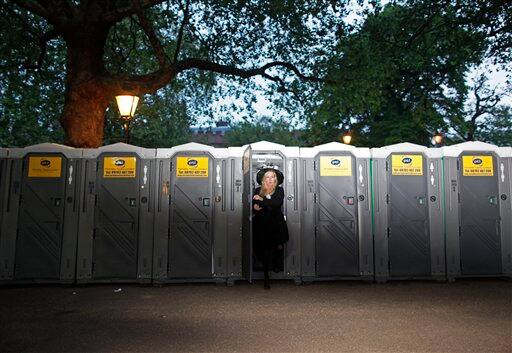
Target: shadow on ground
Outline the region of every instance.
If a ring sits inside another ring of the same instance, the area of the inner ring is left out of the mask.
[[[355,282],[329,282],[298,286],[288,282],[274,283],[271,291],[264,291],[260,283],[253,284],[241,283],[231,287],[208,284],[171,285],[158,288],[153,287],[108,285],[79,287],[39,286],[0,288],[0,351],[119,352],[142,351],[151,352],[174,351],[231,351],[300,352],[323,351],[339,352],[350,351],[405,352],[411,351],[432,352],[512,352],[512,283],[497,279],[481,280],[463,280],[452,283],[414,282],[394,282],[380,285]]]

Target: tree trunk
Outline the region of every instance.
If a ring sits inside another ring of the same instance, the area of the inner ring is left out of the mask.
[[[61,123],[66,134],[66,145],[77,147],[95,148],[103,145],[105,111],[109,103],[109,98],[105,94],[100,83],[93,81],[88,83],[77,85],[70,85],[66,92],[65,101]]]
[[[110,91],[104,82],[104,78],[108,75],[104,67],[102,59],[103,51],[108,33],[108,28],[103,28],[97,24],[90,26],[82,24],[76,28],[72,28],[66,31],[65,39],[67,46],[66,92],[63,112],[61,123],[66,135],[66,144],[75,147],[97,148],[103,144],[105,111],[112,97]]]

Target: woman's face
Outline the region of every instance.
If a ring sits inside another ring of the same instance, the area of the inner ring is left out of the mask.
[[[276,184],[277,180],[276,179],[276,174],[272,171],[267,171],[264,175],[264,183],[266,188],[273,188]]]

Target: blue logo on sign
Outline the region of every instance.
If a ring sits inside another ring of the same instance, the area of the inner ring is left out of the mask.
[[[478,165],[482,164],[482,160],[480,158],[476,158],[474,159],[473,160],[473,164]]]
[[[402,159],[402,162],[405,164],[410,164],[412,162],[412,158],[408,157],[406,157]]]
[[[51,163],[49,160],[43,159],[45,160],[41,160],[40,165],[44,167],[49,167]]]
[[[115,165],[119,167],[121,167],[125,165],[125,161],[121,159],[119,159],[115,161]]]
[[[194,159],[191,159],[187,161],[187,163],[188,165],[194,167],[192,166],[197,166],[198,162],[198,161]]]
[[[332,161],[331,159],[331,163],[333,166],[337,166],[341,164],[341,161],[338,159],[333,159]]]

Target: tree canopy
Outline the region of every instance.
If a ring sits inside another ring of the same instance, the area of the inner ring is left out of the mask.
[[[447,131],[453,141],[479,138],[506,144],[510,133],[510,108],[502,103],[503,92],[491,87],[484,74],[472,87],[466,78],[470,70],[488,60],[510,71],[512,39],[511,4],[505,1],[396,1],[383,5],[374,0],[367,6],[361,1],[321,1],[155,0],[10,1],[0,0],[0,140],[2,145],[22,145],[45,141],[64,142],[70,146],[94,147],[121,139],[122,134],[113,102],[115,95],[128,93],[143,96],[145,101],[136,116],[131,142],[151,147],[168,146],[187,141],[189,125],[199,117],[212,116],[212,103],[227,96],[244,100],[249,108],[263,89],[276,108],[286,111],[302,132],[289,137],[291,141],[314,144],[337,140],[344,129],[353,130],[355,144],[373,146],[406,140],[427,145],[434,130]],[[237,144],[259,128],[284,141],[289,122],[260,121],[255,115],[254,123],[235,123],[230,142]],[[362,10],[356,22],[347,19],[356,9]]]

